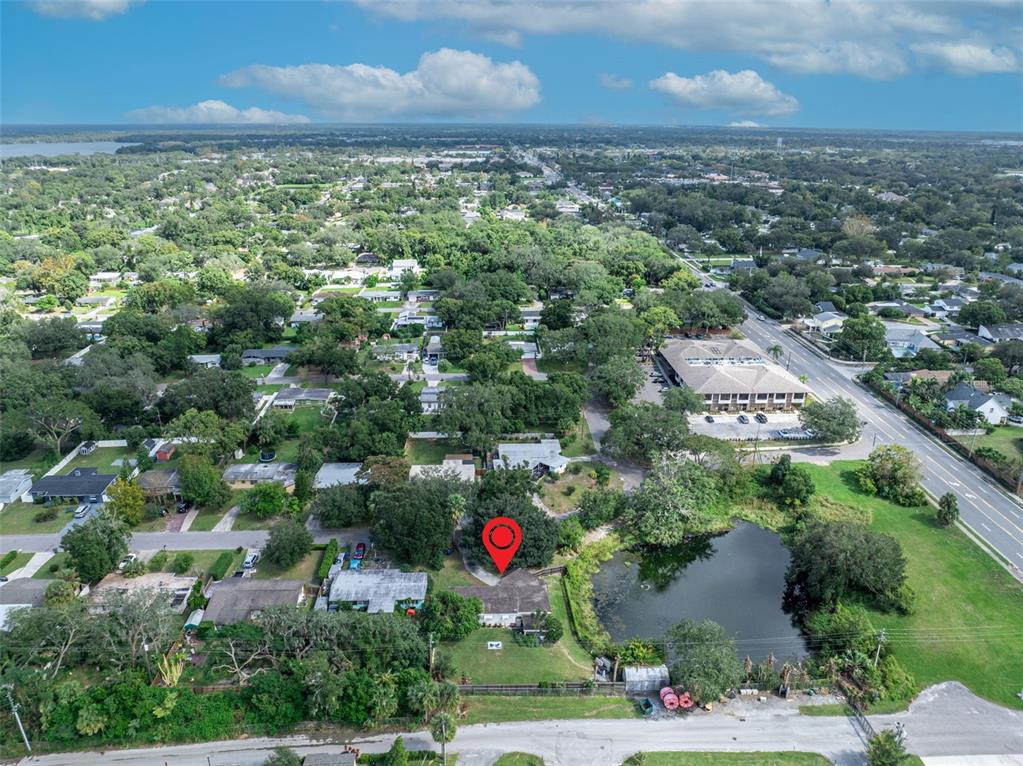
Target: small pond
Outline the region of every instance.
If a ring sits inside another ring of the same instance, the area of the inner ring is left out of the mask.
[[[77,154],[82,155],[90,155],[100,153],[115,153],[118,149],[136,144],[110,141],[95,141],[93,142],[36,142],[28,143],[0,144],[0,158],[9,158],[27,156],[35,156],[54,157]]]
[[[683,618],[714,620],[735,637],[739,656],[750,655],[756,662],[772,652],[779,660],[807,655],[805,642],[790,616],[783,610],[784,576],[791,556],[777,534],[741,521],[733,530],[718,536],[701,536],[680,547],[648,556],[622,551],[603,564],[593,579],[595,605],[598,617],[615,642],[636,638],[661,639],[666,629]]]

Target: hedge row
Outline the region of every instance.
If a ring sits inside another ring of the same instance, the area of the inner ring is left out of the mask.
[[[211,567],[209,573],[215,580],[222,580],[226,575],[234,560],[235,554],[229,551],[225,551],[220,554]]]
[[[593,607],[593,590],[591,578],[599,569],[601,562],[611,558],[620,547],[621,543],[613,533],[583,548],[577,557],[565,565],[563,579],[568,599],[569,615],[575,629],[576,636],[584,648],[595,654],[602,653],[611,643],[610,636],[601,624]]]
[[[338,540],[332,538],[327,544],[325,548],[324,553],[319,565],[318,574],[319,579],[322,580],[326,578],[330,569],[338,554],[340,547]]]
[[[8,565],[16,558],[18,554],[18,550],[11,550],[6,553],[0,561],[0,568],[6,567]]]

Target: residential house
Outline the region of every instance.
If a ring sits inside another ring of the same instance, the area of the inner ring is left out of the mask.
[[[169,469],[158,469],[154,468],[140,474],[136,479],[137,484],[149,498],[162,498],[166,497],[177,498],[181,496],[181,489],[180,478],[177,470]]]
[[[272,407],[289,410],[293,410],[297,407],[305,405],[318,405],[322,407],[328,405],[337,394],[334,390],[327,388],[307,388],[296,386],[289,386],[276,392],[272,402]]]
[[[960,407],[964,407],[983,416],[984,420],[990,425],[999,425],[1004,423],[1010,412],[1012,403],[1011,398],[1006,395],[979,391],[973,386],[964,382],[956,386],[945,394],[946,410],[953,411]]]
[[[895,301],[875,301],[867,304],[871,312],[876,315],[885,309],[894,309],[902,312],[910,317],[921,317],[926,316],[926,311],[914,305],[900,300]]]
[[[942,386],[946,385],[953,374],[953,370],[917,370],[906,372],[890,372],[884,374],[884,378],[897,390],[901,390],[913,380],[932,380],[937,382]]]
[[[882,276],[904,276],[916,273],[917,267],[881,264],[872,267],[872,274],[877,277]]]
[[[819,301],[814,304],[814,306],[816,313],[823,313],[827,312],[834,313],[841,313],[834,303],[831,301]]]
[[[755,260],[751,258],[744,259],[733,259],[729,267],[729,272],[739,274],[748,274],[757,268]]]
[[[521,625],[522,619],[538,611],[550,612],[550,602],[546,586],[540,578],[525,569],[517,569],[503,578],[494,586],[481,585],[477,586],[455,586],[451,590],[467,598],[479,598],[483,604],[479,617],[481,625],[513,628]]]
[[[242,362],[246,365],[277,364],[285,361],[289,355],[297,349],[293,346],[276,346],[269,348],[251,349],[247,349],[242,352]]]
[[[418,303],[434,301],[439,297],[441,291],[434,289],[420,289],[418,290],[413,290],[408,292],[407,299]]]
[[[925,310],[927,314],[939,319],[944,319],[950,315],[958,314],[961,309],[968,304],[968,301],[958,296],[952,296],[945,298],[941,298],[931,303]]]
[[[32,472],[27,469],[13,469],[0,474],[0,507],[16,501],[30,491],[33,481]]]
[[[707,409],[713,411],[783,410],[802,406],[810,392],[809,388],[788,371],[765,356],[756,345],[747,339],[683,340],[666,341],[657,354],[667,367],[673,383],[686,386],[703,397]]]
[[[396,259],[391,264],[386,274],[386,278],[391,281],[400,279],[404,272],[409,271],[417,275],[423,272],[416,259]]]
[[[212,622],[216,626],[228,625],[247,621],[257,616],[265,609],[276,606],[293,607],[302,604],[305,598],[305,581],[294,579],[279,580],[275,579],[231,578],[212,583],[207,595],[209,599],[204,611],[203,621]]]
[[[73,469],[71,473],[64,475],[45,476],[34,482],[29,492],[34,502],[71,501],[96,503],[107,501],[106,492],[109,487],[118,477],[113,474],[99,474],[97,468],[84,467]]]
[[[29,609],[43,605],[46,588],[54,581],[47,579],[39,579],[28,577],[22,577],[0,584],[0,632],[6,632],[9,628],[10,614],[19,609]]]
[[[80,297],[76,300],[76,304],[83,306],[91,306],[101,308],[107,308],[116,304],[116,298],[111,296],[102,296],[88,295]]]
[[[951,350],[958,350],[967,344],[973,344],[983,346],[989,346],[992,342],[973,333],[961,327],[947,327],[931,336],[933,340],[938,342],[945,347]]]
[[[97,341],[103,338],[103,333],[104,321],[81,321],[76,324],[76,328],[85,335],[88,340],[93,341]]]
[[[436,365],[445,355],[445,351],[440,336],[435,335],[430,337],[423,351],[423,359],[425,363]]]
[[[329,604],[335,608],[345,605],[351,608],[372,613],[392,613],[396,608],[407,609],[418,609],[424,602],[427,590],[427,574],[423,572],[404,572],[394,569],[348,570],[336,572],[330,587]]]
[[[120,281],[121,277],[118,272],[110,271],[103,271],[92,274],[89,278],[90,289],[96,289],[104,287],[108,287],[114,285]]]
[[[357,296],[374,303],[393,302],[401,302],[401,294],[399,290],[367,289],[362,290]]]
[[[396,330],[416,325],[421,326],[426,329],[438,329],[443,328],[444,324],[442,319],[434,313],[426,311],[403,310],[398,312],[391,328],[392,330]]]
[[[269,462],[267,463],[235,464],[227,467],[223,474],[223,479],[233,489],[246,489],[251,488],[261,483],[274,482],[282,485],[289,494],[294,490],[297,465],[291,463]]]
[[[358,254],[355,259],[355,264],[359,266],[378,266],[382,264],[382,259],[372,252],[366,251]]]
[[[321,321],[323,316],[318,310],[297,310],[290,317],[288,323],[291,328],[296,329],[305,324],[312,324]]]
[[[359,483],[363,481],[358,474],[362,467],[362,462],[331,462],[322,464],[315,475],[313,485],[314,489],[323,489],[331,487]]]
[[[1023,286],[1023,279],[1018,278],[994,272],[988,272],[984,271],[979,273],[979,278],[981,282],[992,281],[996,281],[1006,285]]]
[[[885,339],[890,352],[897,358],[914,357],[922,350],[926,349],[939,350],[939,346],[917,327],[902,325],[892,322],[885,322]]]
[[[188,361],[197,366],[207,368],[217,368],[221,366],[221,354],[217,353],[209,354],[193,354],[188,356]]]
[[[501,443],[497,445],[495,457],[493,463],[495,469],[511,469],[524,468],[532,472],[535,477],[549,474],[554,475],[560,474],[570,461],[561,454],[561,445],[557,439],[541,439],[538,443]]]
[[[103,611],[107,601],[116,594],[144,591],[155,592],[157,598],[166,603],[172,612],[182,614],[186,611],[188,595],[199,578],[192,576],[179,575],[161,572],[147,573],[133,577],[126,577],[120,573],[115,572],[107,575],[91,589],[89,596],[95,611]]]
[[[540,353],[538,345],[534,342],[517,340],[509,340],[505,343],[512,349],[518,352],[521,359],[536,359],[540,357]]]
[[[409,479],[434,477],[452,478],[471,483],[476,481],[476,473],[475,462],[472,455],[451,454],[445,456],[441,464],[437,465],[414,465],[410,466]]]
[[[804,324],[810,329],[817,332],[823,336],[829,337],[840,332],[845,321],[849,317],[841,312],[837,312],[823,311],[803,320]]]
[[[438,412],[440,408],[440,397],[442,389],[440,386],[432,386],[428,385],[422,389],[419,395],[420,406],[424,414],[434,414]]]
[[[414,361],[418,356],[419,352],[419,348],[418,344],[408,343],[387,343],[374,345],[371,353],[376,360],[403,361]]]
[[[311,753],[305,756],[303,762],[303,766],[356,766],[357,760],[356,754],[352,752],[341,752],[339,753]]]
[[[520,318],[524,329],[528,331],[534,331],[539,325],[541,320],[542,310],[534,308],[526,308],[520,310]]]
[[[989,325],[990,326],[982,325],[978,328],[978,337],[995,343],[1008,340],[1023,340],[1023,323],[1007,323],[1009,324]]]

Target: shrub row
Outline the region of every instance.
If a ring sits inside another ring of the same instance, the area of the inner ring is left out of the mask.
[[[216,580],[222,580],[226,575],[231,567],[235,556],[229,551],[224,551],[218,557],[210,568],[209,574]]]
[[[566,564],[563,577],[567,595],[569,612],[578,640],[587,651],[596,654],[603,652],[611,643],[610,636],[601,624],[593,607],[593,591],[591,577],[598,572],[601,562],[611,558],[621,545],[616,535],[612,534],[585,547],[576,558]]]
[[[321,581],[327,577],[329,570],[337,556],[340,548],[339,543],[337,539],[332,538],[326,545],[323,556],[320,562],[318,570],[318,576]]]
[[[14,561],[18,554],[18,550],[11,550],[6,553],[0,561],[0,568],[4,568],[12,562]]]

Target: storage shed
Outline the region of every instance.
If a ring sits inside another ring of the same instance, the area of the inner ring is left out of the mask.
[[[656,666],[626,666],[623,671],[626,694],[637,694],[652,693],[657,694],[663,688],[669,685],[669,673],[666,664]]]

